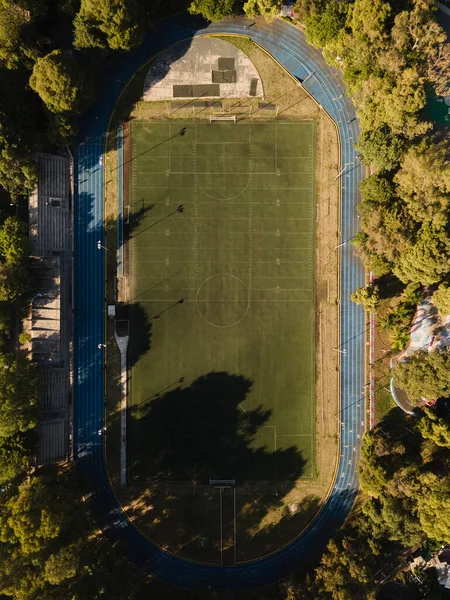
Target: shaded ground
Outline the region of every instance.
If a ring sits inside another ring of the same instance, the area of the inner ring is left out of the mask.
[[[173,551],[208,562],[235,562],[238,552],[248,558],[249,543],[256,557],[273,546],[274,540],[285,537],[294,523],[305,523],[318,508],[318,500],[312,497],[294,507],[292,514],[283,505],[283,498],[295,487],[295,480],[302,475],[305,464],[302,453],[293,445],[278,450],[268,443],[264,431],[271,412],[260,407],[244,412],[242,406],[253,385],[247,378],[225,373],[211,373],[187,387],[178,386],[148,402],[138,418],[133,419],[134,436],[130,442],[141,441],[130,469],[130,486],[121,497],[128,513],[154,541]],[[277,518],[266,524],[260,521],[276,507],[280,510]],[[217,481],[209,483],[213,480],[235,479],[236,486]],[[266,479],[257,477],[265,473]]]

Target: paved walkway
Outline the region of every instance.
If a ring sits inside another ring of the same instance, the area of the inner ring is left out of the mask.
[[[338,72],[327,66],[320,52],[307,44],[301,31],[279,19],[269,24],[259,19],[248,31],[243,27],[251,21],[238,18],[208,25],[198,18],[184,15],[158,23],[140,49],[118,59],[113,69],[105,73],[101,96],[85,119],[76,158],[76,244],[75,283],[76,295],[75,318],[75,384],[74,445],[79,469],[91,482],[91,509],[101,528],[113,538],[121,538],[125,543],[129,557],[140,568],[171,584],[188,589],[200,589],[209,585],[222,589],[250,589],[275,581],[287,575],[300,565],[306,565],[320,554],[334,530],[342,525],[352,506],[357,492],[356,466],[361,436],[364,430],[365,408],[363,393],[365,343],[363,310],[350,302],[350,293],[364,284],[364,271],[350,244],[346,243],[339,249],[341,256],[341,348],[347,351],[341,355],[341,412],[340,459],[335,483],[323,510],[303,535],[276,553],[251,563],[227,567],[196,564],[172,555],[155,546],[127,520],[110,486],[106,469],[102,436],[97,434],[104,427],[103,392],[103,350],[100,345],[104,338],[104,251],[96,242],[103,240],[103,192],[104,170],[102,155],[109,116],[123,86],[136,70],[157,52],[177,41],[206,33],[238,33],[251,37],[270,53],[297,78],[304,80],[304,86],[330,114],[338,124],[341,136],[342,165],[346,167],[341,177],[342,189],[341,240],[349,240],[357,231],[357,214],[358,188],[362,173],[353,145],[358,136],[358,126],[353,106],[346,96],[344,86]]]
[[[121,431],[120,454],[120,487],[123,488],[126,486],[127,476],[127,405],[128,401],[127,378],[127,355],[129,336],[119,336],[115,332],[115,340],[119,349],[121,357],[121,371],[120,382],[121,392],[120,415]]]

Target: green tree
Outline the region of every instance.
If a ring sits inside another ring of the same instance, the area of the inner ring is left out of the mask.
[[[13,263],[20,263],[25,261],[29,257],[30,250],[27,227],[25,223],[16,217],[8,217],[0,228],[0,254],[6,262]]]
[[[5,354],[0,354],[0,436],[6,437],[15,435],[20,432],[25,432],[35,427],[37,423],[39,387],[38,371],[37,366],[19,355],[16,359],[13,355]]]
[[[340,2],[336,0],[332,0],[327,2],[323,11],[313,11],[304,20],[306,27],[306,33],[308,41],[313,45],[320,48],[324,47],[332,40],[337,37],[339,33],[345,24],[350,4],[344,2]]]
[[[400,135],[408,139],[412,139],[427,132],[433,124],[421,120],[420,113],[426,104],[426,93],[424,87],[425,77],[421,75],[416,67],[410,67],[404,69],[394,81],[381,75],[373,76],[364,83],[363,89],[364,96],[358,111],[362,129],[366,131],[387,128],[395,135]]]
[[[415,238],[417,225],[407,211],[401,201],[395,201],[389,206],[364,202],[360,204],[359,209],[361,216],[361,229],[364,236],[360,237],[355,245],[365,260],[370,259],[370,254],[376,255],[388,265],[387,272],[391,271],[401,255],[410,248]],[[381,275],[375,267],[374,271]]]
[[[378,285],[370,284],[365,287],[357,289],[351,296],[352,301],[363,306],[365,310],[369,312],[373,312],[377,310],[380,306],[381,302],[380,294]]]
[[[382,129],[368,130],[363,131],[358,139],[357,146],[362,155],[364,164],[371,165],[378,171],[390,171],[396,168],[398,165],[405,147],[405,143],[402,137],[391,133],[389,129],[386,127]]]
[[[30,445],[26,437],[22,434],[17,434],[7,437],[0,437],[0,486],[11,481],[24,473],[28,466],[30,450]]]
[[[48,11],[48,0],[1,0],[0,4],[5,7],[10,7],[16,5],[25,11],[29,13],[31,19],[42,18],[47,15]]]
[[[267,21],[271,21],[279,15],[281,3],[281,0],[248,0],[243,6],[245,12],[249,17],[254,18],[260,15],[264,17]]]
[[[30,14],[27,10],[15,3],[11,3],[6,6],[0,6],[0,62],[8,69],[17,69],[23,67],[30,67],[37,54],[36,50],[29,39],[32,28],[30,21]]]
[[[201,14],[207,19],[213,22],[218,21],[227,16],[240,12],[238,8],[242,9],[242,1],[239,6],[236,0],[193,0],[189,8],[189,12],[192,14]]]
[[[437,95],[446,95],[448,87],[448,72],[450,65],[450,49],[448,45],[445,32],[436,21],[436,4],[431,0],[414,0],[411,7],[397,15],[391,33],[392,41],[398,52],[402,54],[409,63],[415,62],[420,65],[427,79],[434,87]]]
[[[420,350],[401,362],[400,361],[394,371],[394,376],[395,384],[406,392],[409,398],[413,402],[417,402],[423,398],[430,400],[450,396],[450,379],[448,375],[450,368],[450,350],[429,352]]]
[[[141,6],[138,0],[81,0],[81,8],[74,21],[75,34],[74,47],[79,48],[96,48],[128,51],[142,42],[144,32]]]
[[[1,121],[4,120],[4,115],[0,112],[0,186],[9,192],[13,197],[26,194],[33,188],[37,181],[37,169],[36,164],[32,159],[30,153],[19,142],[14,139],[14,136]]]
[[[70,55],[59,50],[55,50],[36,61],[30,80],[30,85],[39,95],[49,110],[54,113],[81,113],[93,99],[93,86],[87,75],[89,71],[81,68],[78,62]]]
[[[416,242],[403,250],[398,260],[393,269],[394,274],[403,282],[419,282],[424,285],[428,285],[439,282],[446,275],[450,261],[450,241],[444,230],[436,230],[429,226],[424,225],[418,234]]]
[[[330,596],[334,600],[354,600],[358,599],[375,600],[377,587],[375,581],[374,562],[371,558],[370,546],[364,543],[363,539],[358,536],[358,531],[347,531],[341,540],[330,540],[326,551],[321,558],[320,565],[316,571],[316,580]],[[320,594],[320,598],[325,597]]]
[[[409,345],[411,338],[410,334],[408,329],[404,327],[395,327],[392,332],[391,339],[391,347],[392,351],[396,353],[401,351],[405,349]]]
[[[421,528],[424,533],[432,540],[438,543],[444,542],[446,544],[450,542],[450,481],[447,475],[445,478],[438,474],[428,471],[418,474],[417,511]]]
[[[428,51],[428,47],[432,46],[445,40],[445,34],[435,20],[434,15],[436,11],[436,7],[432,0],[413,0],[409,9],[403,11],[396,15],[391,33],[393,43],[397,47],[405,54],[412,55],[413,60],[421,52]]]
[[[296,0],[294,7],[294,11],[296,16],[298,20],[304,24],[306,20],[317,8],[317,3],[313,2],[313,0]]]
[[[59,471],[57,479],[46,477],[32,477],[17,487],[10,486],[0,505],[0,593],[21,600],[56,600],[61,598],[99,600],[105,599],[118,600],[135,597],[136,590],[141,581],[138,574],[123,556],[123,550],[104,537],[85,512],[85,503],[81,501],[82,493],[76,482],[74,470]]]
[[[378,205],[380,205],[388,207],[392,205],[395,198],[395,192],[394,187],[389,179],[379,174],[371,174],[360,185],[362,200],[366,203],[370,203],[371,207]]]
[[[437,143],[426,141],[412,147],[405,153],[400,168],[395,177],[398,195],[404,200],[411,214],[417,221],[430,223],[435,227],[445,227],[448,219],[447,215],[450,204],[450,162],[448,158],[450,150],[450,146],[447,140]]]
[[[423,416],[418,422],[416,427],[424,439],[430,439],[438,446],[446,447],[450,449],[450,424],[447,419],[437,416],[434,411],[433,411],[425,407]]]
[[[387,38],[387,33],[388,29],[387,24],[391,14],[392,8],[390,4],[381,0],[369,1],[371,0],[355,0],[351,16],[351,27],[356,43],[364,41],[375,52],[385,47]]]
[[[450,70],[450,46],[447,41],[442,44],[431,46],[427,58],[427,78],[433,86],[437,95],[444,96],[448,95],[449,85],[448,78],[448,74]]]
[[[73,145],[78,131],[75,116],[70,114],[54,114],[49,125],[49,139],[59,146]]]
[[[450,286],[448,282],[443,282],[445,283],[440,284],[438,288],[433,295],[432,299],[438,310],[439,314],[443,317],[450,315]]]
[[[63,547],[49,557],[45,564],[45,578],[51,585],[58,585],[65,580],[73,578],[77,575],[80,567],[80,549],[75,546]]]
[[[0,263],[0,301],[3,302],[15,303],[17,307],[22,307],[26,301],[26,295],[29,288],[29,279],[27,270],[25,264],[10,262],[3,263]]]
[[[56,499],[52,494],[50,489],[38,477],[22,482],[18,489],[18,494],[11,497],[6,503],[5,509],[0,515],[0,532],[2,540],[10,543],[18,543],[22,554],[28,555],[40,552],[45,545],[59,536],[63,522],[64,510],[63,506],[58,507]]]

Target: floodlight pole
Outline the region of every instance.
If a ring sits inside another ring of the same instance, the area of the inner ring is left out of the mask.
[[[315,74],[315,71],[314,71],[310,73],[309,73],[306,78],[302,81],[302,85],[310,78]]]
[[[101,243],[100,239],[97,243],[97,249],[100,250],[102,249],[106,251],[109,250]]]
[[[346,355],[347,351],[346,349],[340,349],[336,347],[334,348],[333,349],[333,350],[338,352],[344,355]]]
[[[353,163],[346,163],[338,174],[333,180],[334,181],[335,181],[346,171],[348,166]]]
[[[335,246],[334,249],[335,250],[345,245],[350,241],[355,238],[358,234],[356,234],[351,237],[345,240],[341,243]]]

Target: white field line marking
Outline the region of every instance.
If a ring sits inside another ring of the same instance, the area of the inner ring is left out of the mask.
[[[169,247],[161,248],[161,246],[139,246],[140,249],[149,250],[157,250],[161,252],[165,252],[167,250],[181,250],[185,252],[193,248],[189,246],[175,247]],[[260,247],[256,247],[255,250],[269,251],[275,253],[280,251],[280,249],[276,248]],[[286,247],[282,249],[282,251],[289,250],[301,250],[308,251],[308,248],[296,247]],[[218,247],[199,247],[199,250],[216,250]],[[234,247],[230,248],[222,247],[221,245],[221,249],[225,251],[234,251],[237,249]],[[144,259],[138,262],[154,262]],[[156,262],[166,262],[162,259]],[[310,259],[305,261],[299,261],[302,262],[310,262]]]
[[[199,171],[196,173],[199,175],[223,175],[230,176],[241,175],[245,175],[249,176],[251,172],[239,172],[232,170],[234,171],[223,171],[217,172],[209,171],[205,172]],[[280,173],[281,176],[288,175],[303,175],[305,174],[311,176],[311,171],[303,171],[297,170],[293,172],[288,172],[288,171]],[[278,173],[275,171],[254,171],[253,174],[258,175],[273,175],[278,176]],[[194,175],[193,171],[171,171],[169,175]],[[216,186],[212,189],[229,189],[229,185],[222,187]],[[163,173],[159,172],[155,172],[154,175],[163,175]],[[166,172],[163,176],[167,177]],[[151,187],[149,186],[142,186],[145,187]],[[288,189],[294,189],[292,188],[285,188]]]
[[[183,217],[183,221],[186,220],[208,220],[206,221],[212,220],[226,223],[230,221],[247,221],[250,217],[222,217],[211,216],[207,217]],[[273,221],[274,219],[279,220],[287,220],[291,221],[296,220],[310,221],[310,217],[257,217],[253,217],[254,220],[268,220]],[[152,220],[149,220],[145,222],[150,224]],[[160,219],[156,219],[156,223],[158,223]]]
[[[248,138],[249,146],[249,167],[250,173],[249,177],[248,212],[248,237],[249,241],[248,266],[248,287],[249,295],[251,295],[252,289],[253,263],[253,213],[252,198],[253,192],[252,188],[253,176],[252,172],[253,170],[252,146],[250,124],[249,126],[248,132],[249,140]]]
[[[234,552],[234,559],[235,565],[237,562],[237,524],[236,503],[236,489],[234,485],[233,489],[234,501]]]
[[[223,521],[222,502],[222,498],[223,488],[219,488],[220,490],[220,547],[221,563],[223,566]]]
[[[196,233],[196,229],[192,230],[170,230],[170,235],[175,235],[177,236],[186,234],[191,235]],[[306,232],[283,232],[282,236],[301,235],[312,235],[311,230]],[[141,231],[141,235],[145,234],[153,236],[161,235],[168,236],[165,229],[164,231],[142,232]],[[281,237],[276,235],[276,232],[259,232],[255,231],[252,235],[269,235],[275,237]],[[236,232],[228,231],[226,235],[241,235],[248,236],[248,232]],[[143,248],[139,244],[139,248]]]
[[[311,192],[311,185],[306,187],[277,187],[269,188],[274,192],[282,190],[292,190],[296,191],[300,190],[307,191]],[[167,185],[159,186],[145,185],[141,185],[136,188],[145,189],[167,189]],[[311,200],[309,199],[303,201],[299,200],[291,201],[284,201],[283,204],[310,204]],[[188,185],[177,186],[171,185],[171,189],[179,189],[186,190],[195,189],[195,186],[186,186]],[[273,204],[273,201],[264,201],[262,200],[257,202],[260,204]],[[242,186],[238,187],[229,186],[225,189],[241,189]],[[164,202],[155,202],[151,201],[145,204],[164,204]],[[218,187],[204,187],[204,189],[209,189],[214,190]],[[202,203],[210,203],[209,201],[205,201]],[[219,200],[217,201],[224,202],[223,200]],[[189,201],[184,202],[188,203]]]
[[[193,152],[195,156],[194,161],[194,167],[195,171],[194,178],[194,207],[195,229],[194,247],[195,263],[194,271],[195,273],[195,281],[198,282],[199,266],[199,249],[199,229],[198,218],[199,214],[198,197],[199,193],[198,188],[199,186],[197,168],[197,160],[196,156],[197,150],[198,132],[197,125],[196,123],[195,134],[195,143],[193,147]]]
[[[211,260],[196,261],[186,260],[187,261],[180,260],[176,261],[171,259],[171,264],[195,264],[196,262],[210,264]],[[280,265],[301,264],[305,264],[305,261],[283,261]],[[274,261],[275,262],[261,261],[254,261],[254,264],[265,264],[263,265],[273,264],[278,265],[278,263]],[[148,260],[147,263],[154,263],[165,264],[165,262],[160,260]],[[248,260],[242,261],[238,261],[234,260],[232,264],[248,264]]]
[[[285,302],[310,303],[312,299],[293,299],[295,300],[289,299],[264,299],[252,298],[251,301],[252,303],[257,302],[278,302],[282,303]],[[179,298],[172,299],[162,298],[156,299],[144,299],[140,300],[141,303],[150,302],[178,302]],[[184,301],[187,302],[196,302],[195,298],[185,298]],[[200,300],[197,302],[213,302],[210,300]],[[221,302],[221,300],[217,300],[217,302]]]

